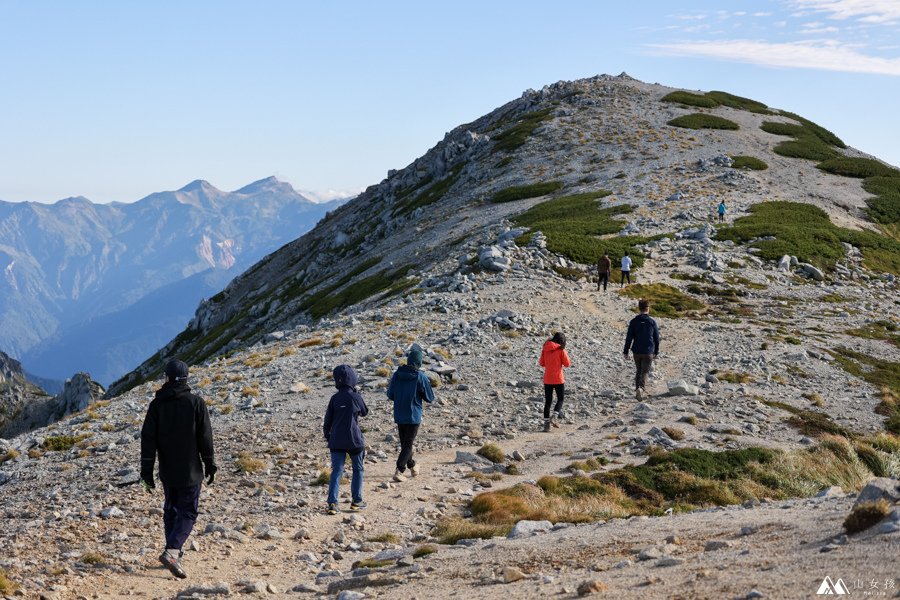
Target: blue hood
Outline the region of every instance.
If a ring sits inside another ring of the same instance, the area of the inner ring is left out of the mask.
[[[344,387],[355,389],[358,383],[358,376],[354,369],[351,366],[344,364],[338,366],[332,371],[336,389],[340,389]]]

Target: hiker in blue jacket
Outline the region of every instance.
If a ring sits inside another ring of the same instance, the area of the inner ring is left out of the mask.
[[[357,419],[368,415],[368,409],[362,397],[356,390],[358,376],[351,366],[342,364],[334,369],[333,376],[337,392],[330,399],[323,423],[323,432],[330,450],[332,466],[327,499],[327,513],[333,515],[337,513],[339,486],[347,455],[351,457],[353,473],[351,483],[351,510],[361,510],[367,506],[362,497],[362,492],[365,451],[365,441]]]
[[[415,344],[407,355],[407,364],[399,367],[392,376],[387,391],[387,397],[393,401],[394,420],[397,425],[401,448],[397,461],[393,481],[402,482],[406,480],[404,473],[408,467],[412,477],[419,475],[419,468],[413,458],[413,446],[422,418],[422,401],[433,402],[434,396],[429,378],[420,370],[423,359],[422,350]]]
[[[725,218],[726,209],[726,205],[723,199],[719,204],[717,210],[719,219],[719,222],[724,222]]]
[[[627,332],[624,349],[624,358],[628,358],[629,350],[632,351],[636,367],[635,382],[635,394],[638,401],[642,401],[642,394],[646,395],[646,386],[649,373],[652,365],[652,361],[658,357],[660,338],[659,328],[655,320],[649,316],[650,308],[649,299],[640,299],[638,305],[640,313],[630,321]]]

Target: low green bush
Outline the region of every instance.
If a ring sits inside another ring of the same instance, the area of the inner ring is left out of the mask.
[[[553,108],[549,108],[541,110],[526,113],[521,116],[511,125],[502,132],[491,137],[495,144],[495,151],[512,152],[522,146],[538,127],[544,122],[553,118],[551,113]],[[499,127],[505,126],[505,124],[500,124]]]
[[[705,95],[697,94],[685,91],[676,91],[668,94],[660,100],[666,102],[678,103],[690,106],[705,108],[714,108],[720,105],[718,101]]]
[[[830,173],[847,177],[863,178],[874,177],[885,177],[889,178],[900,177],[900,171],[873,159],[858,157],[848,157],[842,156],[826,160],[817,165],[817,168],[821,169]]]
[[[771,114],[771,112],[765,104],[751,99],[731,94],[721,91],[711,91],[706,94],[707,98],[713,99],[722,105],[759,114]]]
[[[563,188],[564,184],[559,181],[550,181],[526,185],[518,186],[512,186],[498,191],[492,196],[491,201],[495,203],[502,203],[547,195],[557,191]]]
[[[668,125],[676,127],[693,129],[738,130],[740,125],[722,117],[701,113],[694,113],[681,116],[668,121]]]
[[[668,94],[661,99],[663,101],[704,108],[714,108],[722,106],[763,114],[772,114],[766,105],[757,101],[720,91],[711,91],[704,94],[699,94],[679,90]]]
[[[643,265],[643,254],[632,247],[647,242],[646,238],[634,236],[599,237],[620,232],[626,223],[613,217],[633,211],[630,206],[624,205],[602,208],[598,200],[612,193],[605,190],[560,197],[538,204],[512,219],[517,225],[540,231],[546,236],[548,249],[569,259],[583,264],[594,265],[605,249],[614,264],[618,264],[624,252],[628,251],[633,261],[633,269]]]
[[[794,202],[777,201],[759,203],[750,207],[748,215],[737,219],[732,226],[719,229],[717,239],[751,244],[759,250],[758,256],[771,260],[778,260],[784,255],[794,255],[803,262],[808,262],[829,271],[845,254],[840,242],[847,242],[860,248],[867,266],[873,269],[900,275],[900,242],[871,232],[850,230],[835,226],[824,211],[812,205]],[[759,239],[765,237],[774,237],[774,239]]]
[[[875,196],[867,200],[869,217],[875,222],[885,225],[900,224],[900,177],[873,176],[866,179],[863,183],[863,189]]]
[[[738,169],[759,170],[764,170],[768,168],[768,164],[760,159],[750,156],[741,155],[731,156],[733,161],[732,168]]]
[[[763,131],[777,135],[793,137],[792,141],[784,141],[775,146],[774,152],[787,157],[823,161],[840,156],[834,148],[846,148],[846,144],[831,132],[815,123],[788,111],[780,111],[780,114],[795,120],[797,124],[767,121],[762,123],[760,127]]]

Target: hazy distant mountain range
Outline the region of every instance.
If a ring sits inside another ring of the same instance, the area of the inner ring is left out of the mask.
[[[294,190],[290,184],[269,177],[228,193],[197,179],[179,190],[154,193],[134,203],[95,204],[82,197],[68,198],[52,204],[0,202],[0,349],[21,360],[28,372],[44,378],[65,379],[77,371],[89,371],[94,379],[106,384],[131,369],[186,326],[200,300],[221,290],[234,276],[269,253],[310,230],[325,214],[346,200],[316,204]]]

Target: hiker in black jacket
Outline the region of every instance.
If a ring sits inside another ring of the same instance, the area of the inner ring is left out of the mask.
[[[147,410],[141,433],[141,483],[149,493],[155,488],[153,473],[155,460],[159,456],[159,478],[162,483],[165,497],[163,517],[165,537],[165,549],[159,558],[162,564],[179,578],[187,577],[181,563],[182,548],[196,521],[202,481],[206,476],[208,485],[214,483],[216,472],[211,425],[206,405],[200,397],[192,393],[187,383],[188,367],[183,361],[172,359],[165,366],[166,382],[156,393]]]
[[[658,356],[660,337],[658,325],[654,319],[649,316],[650,306],[649,301],[645,299],[640,299],[638,305],[640,313],[629,322],[624,349],[624,355],[627,360],[630,349],[633,354],[636,367],[635,382],[635,394],[638,401],[642,401],[642,394],[646,395],[646,385],[652,362]]]

